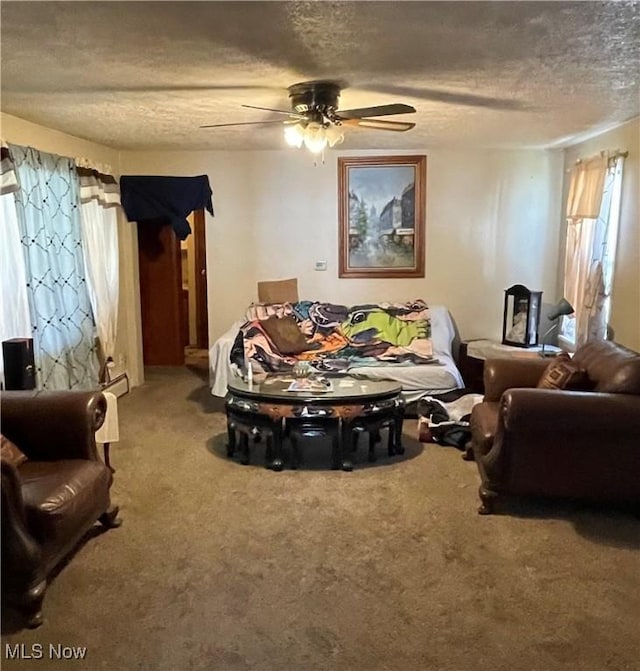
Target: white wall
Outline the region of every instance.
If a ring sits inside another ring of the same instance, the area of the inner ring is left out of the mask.
[[[120,259],[120,300],[115,358],[117,364],[122,356],[132,385],[142,384],[143,377],[138,275],[137,238],[137,228],[125,220],[124,216],[119,216],[118,224]],[[82,157],[103,165],[110,166],[115,176],[119,174],[120,158],[117,150],[57,131],[5,114],[0,114],[0,132],[3,140],[15,144],[33,147],[41,151],[69,157]]]
[[[457,151],[434,149],[398,153],[427,154],[426,275],[424,279],[338,279],[338,225],[337,156],[347,153],[328,150],[325,165],[314,166],[311,155],[303,150],[240,152],[121,152],[121,174],[193,175],[208,174],[214,195],[215,217],[206,219],[210,339],[213,343],[256,297],[256,281],[297,276],[301,298],[348,303],[388,300],[406,301],[421,297],[448,306],[464,338],[501,338],[503,291],[516,282],[544,292],[543,301],[557,302],[557,275],[561,229],[562,152],[537,151]],[[314,271],[315,260],[328,261],[328,271]],[[356,155],[378,155],[383,152],[360,152]]]
[[[84,157],[99,163],[108,165],[117,173],[119,166],[119,151],[111,148],[101,145],[32,123],[10,115],[3,113],[0,116],[0,132],[4,141],[25,146],[29,146],[42,151],[69,157]]]
[[[574,146],[566,150],[565,159],[565,176],[569,177],[568,172],[577,159],[590,157],[602,151],[629,151],[624,165],[621,201],[620,226],[617,247],[615,271],[612,290],[610,322],[616,341],[640,352],[640,209],[639,205],[640,181],[640,118],[636,118],[620,127]]]

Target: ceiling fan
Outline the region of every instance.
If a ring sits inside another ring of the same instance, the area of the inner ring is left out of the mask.
[[[303,144],[312,152],[320,152],[328,145],[333,146],[343,140],[342,127],[358,127],[399,132],[409,131],[416,123],[373,118],[400,114],[415,113],[415,108],[406,104],[398,103],[346,110],[338,110],[338,101],[343,85],[334,81],[319,80],[299,83],[288,87],[292,110],[288,111],[250,105],[242,105],[242,107],[268,111],[286,115],[287,119],[278,119],[262,121],[226,123],[204,125],[199,128],[209,128],[266,124],[283,124],[285,128],[285,138],[288,144],[299,147]]]

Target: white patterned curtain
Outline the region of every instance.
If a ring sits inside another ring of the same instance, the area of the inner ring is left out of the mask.
[[[102,352],[103,362],[100,373],[100,380],[105,381],[109,364],[113,359],[116,338],[119,294],[119,263],[117,217],[117,207],[120,203],[120,195],[118,185],[113,177],[89,168],[78,167],[77,171],[80,183],[82,238],[82,247],[91,304],[96,322],[97,330]]]
[[[578,163],[572,172],[567,208],[567,242],[566,249],[564,295],[575,308],[575,316],[565,319],[561,333],[574,342],[576,347],[588,341],[606,338],[610,308],[610,299],[616,248],[624,156],[620,155],[610,159],[603,155]]]
[[[8,145],[14,163],[19,189],[15,192],[17,215],[28,283],[27,290],[33,332],[37,387],[45,389],[96,389],[98,382],[98,366],[95,344],[95,327],[85,275],[81,238],[79,184],[74,160],[15,145]]]

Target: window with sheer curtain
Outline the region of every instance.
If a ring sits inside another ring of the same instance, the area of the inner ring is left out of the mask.
[[[567,205],[567,226],[564,289],[564,295],[573,306],[575,311],[573,315],[563,317],[559,334],[561,342],[572,349],[591,340],[607,338],[619,219],[624,154],[618,153],[611,157],[603,154],[577,163],[572,170]]]

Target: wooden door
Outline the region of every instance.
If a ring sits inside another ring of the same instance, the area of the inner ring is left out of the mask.
[[[201,349],[208,349],[209,344],[208,339],[207,275],[206,258],[205,213],[203,209],[194,211],[193,222],[194,249],[196,276],[195,275],[196,311],[196,329],[197,347]]]
[[[139,269],[141,308],[143,351],[143,360],[145,365],[156,365],[179,366],[184,365],[184,309],[182,297],[182,279],[180,245],[170,224],[165,220],[148,220],[138,222]]]

